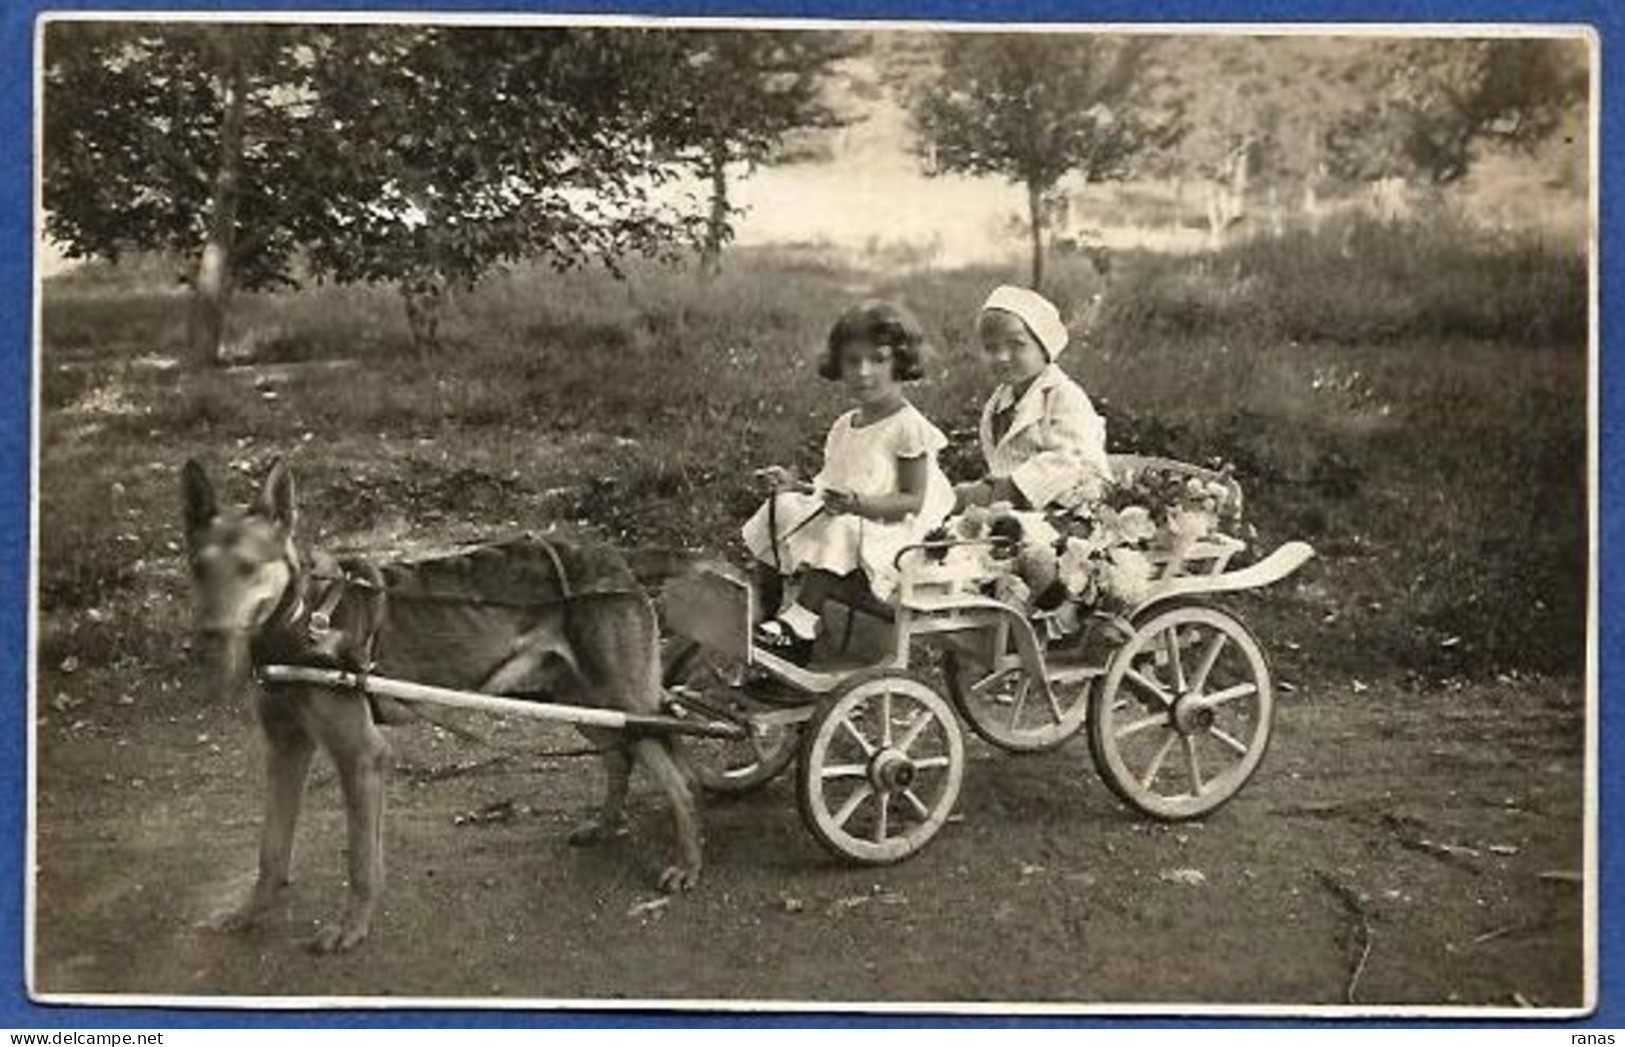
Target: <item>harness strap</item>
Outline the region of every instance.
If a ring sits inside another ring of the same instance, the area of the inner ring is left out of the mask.
[[[356,644],[356,653],[362,677],[375,664],[374,651],[379,630],[383,624],[388,594],[380,568],[366,559],[351,558],[340,562],[349,583],[369,593],[368,599],[372,603],[371,612],[367,619],[369,627],[366,633]]]
[[[770,544],[773,557],[775,574],[782,577],[784,573],[780,548],[781,536],[780,538],[777,516],[779,493],[776,489],[769,493],[768,500],[768,517]]]
[[[338,597],[327,596],[336,602],[326,609],[330,615],[345,586],[376,591],[391,598],[411,602],[435,602],[458,603],[474,606],[495,606],[532,609],[554,606],[588,598],[647,596],[641,588],[594,589],[578,592],[573,589],[563,561],[555,546],[543,536],[533,534],[529,540],[543,550],[554,570],[560,591],[558,596],[543,600],[517,600],[477,599],[462,595],[404,592],[388,589],[382,574],[371,562],[358,558],[346,560],[344,573],[338,574],[311,571],[305,576],[311,580],[337,583]]]
[[[290,565],[293,572],[293,576],[265,625],[267,631],[278,628],[291,628],[305,613],[304,584],[304,576],[300,574],[296,565]]]
[[[545,537],[538,535],[533,539],[545,552],[555,570],[560,591],[559,601],[566,603],[573,599],[573,596],[564,564],[552,542],[548,541]]]
[[[331,617],[343,598],[350,579],[346,575],[330,579],[324,576],[317,579],[331,581],[326,592],[316,607],[309,613],[309,626],[312,631],[325,631],[331,628]]]
[[[287,561],[293,576],[273,613],[255,641],[257,663],[269,659],[311,659],[326,662],[339,654],[347,667],[362,674],[371,669],[375,644],[387,597],[381,573],[369,563],[355,559],[340,561],[318,559],[314,562],[328,568],[303,569],[299,557]],[[364,590],[369,607],[362,613],[360,627],[347,629],[335,648],[333,618],[353,589]]]

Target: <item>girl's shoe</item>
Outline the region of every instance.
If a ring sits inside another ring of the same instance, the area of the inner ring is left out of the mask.
[[[798,636],[782,619],[774,618],[759,623],[753,632],[753,645],[774,655],[800,668],[805,668],[810,660],[815,640]]]

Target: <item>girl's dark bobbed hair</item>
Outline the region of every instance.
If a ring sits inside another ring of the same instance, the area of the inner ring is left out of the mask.
[[[824,354],[818,366],[819,376],[833,381],[841,377],[841,350],[847,343],[860,342],[886,346],[892,350],[893,376],[897,381],[911,381],[923,378],[926,341],[923,327],[915,316],[900,303],[875,299],[861,302],[846,310],[830,329]]]

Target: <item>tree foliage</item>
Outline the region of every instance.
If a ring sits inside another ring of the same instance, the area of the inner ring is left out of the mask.
[[[1325,127],[1364,100],[1363,90],[1352,90],[1344,71],[1372,46],[1363,38],[1260,36],[1175,37],[1159,49],[1155,91],[1177,115],[1177,134],[1170,137],[1170,146],[1145,167],[1181,181],[1196,181],[1205,188],[1210,237],[1216,247],[1227,230],[1245,217],[1249,192],[1263,184],[1272,195],[1283,189],[1297,192],[1311,210],[1326,166]]]
[[[46,197],[50,233],[75,254],[113,257],[132,249],[161,249],[204,259],[225,252],[236,283],[252,289],[294,279],[297,259],[320,279],[399,282],[416,335],[432,341],[434,306],[448,287],[469,286],[493,267],[538,255],[560,265],[673,248],[696,237],[695,224],[656,192],[674,172],[663,161],[656,125],[670,98],[660,75],[669,35],[636,30],[415,26],[212,26],[54,23],[47,42]],[[223,186],[232,189],[231,237],[216,236]]]
[[[1449,185],[1467,176],[1485,144],[1528,149],[1547,138],[1572,108],[1586,97],[1588,78],[1586,47],[1580,39],[1493,38],[1385,41],[1346,73],[1350,79],[1369,85],[1369,102],[1335,122],[1327,134],[1331,162],[1342,176],[1362,180],[1418,177],[1435,186]]]
[[[81,21],[50,22],[46,37],[43,178],[46,231],[73,257],[99,256],[114,259],[130,251],[161,250],[196,261],[208,232],[223,112],[220,79],[223,41],[235,48],[246,82],[240,207],[248,221],[239,239],[235,271],[239,285],[257,289],[289,281],[294,244],[289,228],[304,175],[302,156],[286,145],[303,137],[302,104],[311,63],[298,27],[147,23],[105,24]]]
[[[1054,191],[1064,176],[1075,175],[1092,182],[1127,178],[1135,161],[1173,130],[1168,114],[1157,107],[1145,89],[1153,38],[1109,35],[953,34],[941,40],[938,67],[911,91],[910,106],[926,171],[1002,177],[1027,188],[1032,245],[1032,283],[1042,283],[1043,234]]]
[[[839,63],[863,51],[867,41],[853,33],[722,30],[688,30],[671,34],[665,42],[672,51],[663,68],[664,102],[658,113],[659,135],[672,156],[698,174],[710,187],[710,207],[704,243],[704,268],[715,270],[722,247],[731,234],[733,207],[729,197],[728,168],[743,165],[747,171],[760,164],[797,158],[796,145],[806,146],[808,134],[840,127],[850,119],[831,102],[827,86]]]
[[[651,120],[658,98],[641,70],[658,41],[638,31],[585,29],[517,29],[391,26],[332,31],[323,44],[327,59],[314,79],[313,120],[324,132],[309,139],[312,194],[294,226],[316,273],[342,281],[423,280],[468,286],[493,266],[541,256],[561,266],[672,246],[689,235],[685,218],[660,201],[655,191],[671,174],[658,163]]]

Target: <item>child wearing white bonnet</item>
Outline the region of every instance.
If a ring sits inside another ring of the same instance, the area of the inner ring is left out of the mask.
[[[1040,510],[1086,486],[1110,477],[1104,422],[1081,387],[1055,363],[1068,344],[1068,330],[1055,305],[1036,292],[1007,284],[992,290],[978,317],[978,333],[988,364],[999,384],[984,406],[980,426],[980,444],[987,467],[986,479],[955,488],[959,508],[1007,501],[1018,508]]]

